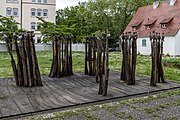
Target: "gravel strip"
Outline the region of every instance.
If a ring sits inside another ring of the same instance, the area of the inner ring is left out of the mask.
[[[133,106],[134,106],[134,107],[142,109],[147,108],[159,107],[161,104],[165,104],[170,103],[177,101],[177,99],[180,99],[180,96],[173,96],[171,97],[159,99],[154,100],[142,103],[138,103],[130,105]]]
[[[61,120],[88,120],[84,114],[76,114],[78,115],[66,116],[58,119]]]
[[[125,120],[125,119],[117,117],[117,116],[110,112],[105,110],[106,109],[100,108],[102,109],[99,109],[95,111],[90,112],[91,114],[96,116],[98,119],[103,120]]]
[[[129,106],[122,105],[116,108],[116,110],[120,112],[125,113],[127,115],[131,115],[133,119],[142,120],[159,120],[159,118],[154,117],[142,111],[139,111]]]
[[[180,118],[180,106],[172,106],[167,108],[166,108],[160,111],[155,111],[154,114],[156,114],[160,116],[161,118],[167,120],[165,119],[176,118]]]

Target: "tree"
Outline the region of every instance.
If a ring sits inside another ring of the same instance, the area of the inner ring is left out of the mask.
[[[73,33],[74,37],[75,35],[76,41],[74,42],[79,42],[83,41],[86,36],[96,32],[100,30],[103,31],[109,30],[111,34],[110,46],[115,46],[117,41],[118,42],[119,37],[122,33],[132,18],[138,8],[142,6],[148,5],[153,3],[153,0],[102,0],[88,0],[88,2],[84,2],[80,3],[76,6],[72,7],[67,7],[63,10],[59,10],[57,11],[56,24],[61,25],[65,25],[69,27],[72,26],[75,30]]]

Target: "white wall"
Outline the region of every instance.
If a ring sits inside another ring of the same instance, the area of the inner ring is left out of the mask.
[[[147,36],[146,38],[138,38],[137,44],[137,48],[138,52],[144,55],[150,55],[151,53],[151,45],[150,40]],[[176,55],[175,50],[175,37],[173,36],[166,36],[165,39],[163,52],[165,55],[168,54],[175,56]],[[146,47],[142,47],[142,40],[145,39],[146,39],[147,46]],[[179,49],[180,51],[180,48]]]
[[[72,43],[72,51],[78,51],[85,52],[85,44],[79,43]],[[70,50],[70,45],[69,48]],[[65,48],[65,47],[64,46],[64,48]]]
[[[41,51],[48,50],[52,50],[52,45],[50,44],[36,44],[35,47],[36,51]],[[75,43],[77,44],[72,44],[72,51],[80,51],[85,52],[85,44],[79,43]]]
[[[35,44],[35,50],[38,51],[52,50],[52,45],[50,44]],[[75,44],[72,44],[72,51],[80,51],[85,52],[85,44],[80,44],[82,43],[78,44],[79,43]],[[7,51],[6,46],[6,44],[4,43],[0,43],[0,52],[4,52]],[[13,45],[13,50],[15,50],[15,48]]]
[[[148,38],[138,38],[137,43],[137,49],[138,53],[145,55],[150,55],[151,51],[150,39]],[[142,40],[145,39],[146,41],[147,46],[146,47],[142,47]]]
[[[175,54],[176,56],[180,56],[180,29],[175,38]]]
[[[2,52],[7,51],[7,49],[5,43],[0,43],[0,51]]]
[[[163,53],[166,54],[164,55],[169,54],[173,56],[175,56],[175,36],[166,36],[165,39]]]
[[[0,52],[4,52],[7,51],[6,44],[4,43],[0,43]],[[13,44],[12,49],[15,50],[15,46]]]
[[[37,51],[41,51],[52,50],[52,45],[48,44],[36,44],[35,47],[36,52]]]

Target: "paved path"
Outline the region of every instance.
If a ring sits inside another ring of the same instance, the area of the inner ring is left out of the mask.
[[[60,78],[61,79],[55,78],[53,79],[46,76],[42,76],[44,87],[36,87],[28,88],[20,87],[22,88],[16,86],[13,78],[0,79],[0,118],[8,117],[13,116],[19,116],[23,114],[46,111],[46,110],[50,110],[58,108],[58,109],[63,108],[95,102],[107,100],[111,99],[120,98],[141,94],[145,94],[165,90],[176,88],[180,88],[180,84],[175,83],[171,82],[164,84],[160,83],[157,87],[149,87],[149,79],[145,77],[137,77],[136,85],[132,86],[128,86],[119,80],[119,76],[120,76],[118,72],[110,72],[110,75],[108,91],[108,95],[105,97],[97,94],[98,90],[98,85],[95,81],[95,77],[83,75],[82,73],[75,73],[75,76]],[[102,112],[104,111],[99,111]]]

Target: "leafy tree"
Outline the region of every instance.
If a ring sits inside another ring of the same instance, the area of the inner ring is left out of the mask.
[[[6,34],[8,37],[10,42],[13,36],[13,33],[18,33],[24,31],[18,28],[19,23],[16,22],[13,18],[14,17],[7,18],[9,17],[5,17],[0,15],[0,34],[1,32],[0,36],[0,40],[4,40],[2,39],[3,33],[7,33]]]
[[[88,2],[86,3],[79,3],[77,6],[67,7],[63,10],[62,9],[57,11],[56,24],[61,25],[65,25],[69,27],[73,27],[75,30],[72,35],[76,36],[76,38],[77,42],[82,41],[84,37],[90,34],[94,33],[99,30],[104,31],[109,30],[111,34],[112,41],[114,44],[117,39],[118,41],[119,36],[124,30],[132,18],[137,9],[142,6],[148,5],[153,3],[153,0],[88,0]]]
[[[42,18],[39,18],[38,16],[39,21],[42,21],[39,23],[40,27],[39,32],[40,30],[43,36],[43,42],[47,42],[52,40],[53,36],[56,34],[61,34],[65,35],[68,34],[72,34],[74,30],[73,28],[68,27],[65,25],[60,25],[56,24],[46,21]]]
[[[83,15],[87,15],[86,10],[84,4],[79,3],[79,5],[77,6],[67,7],[63,10],[61,9],[56,12],[57,13],[56,22],[57,25],[66,25],[68,27],[73,28],[75,29],[73,33],[72,33],[76,39],[77,40],[73,42],[78,42],[82,41],[82,40],[84,36],[85,33],[86,35],[86,31],[85,26],[87,21],[85,20],[85,16]]]

